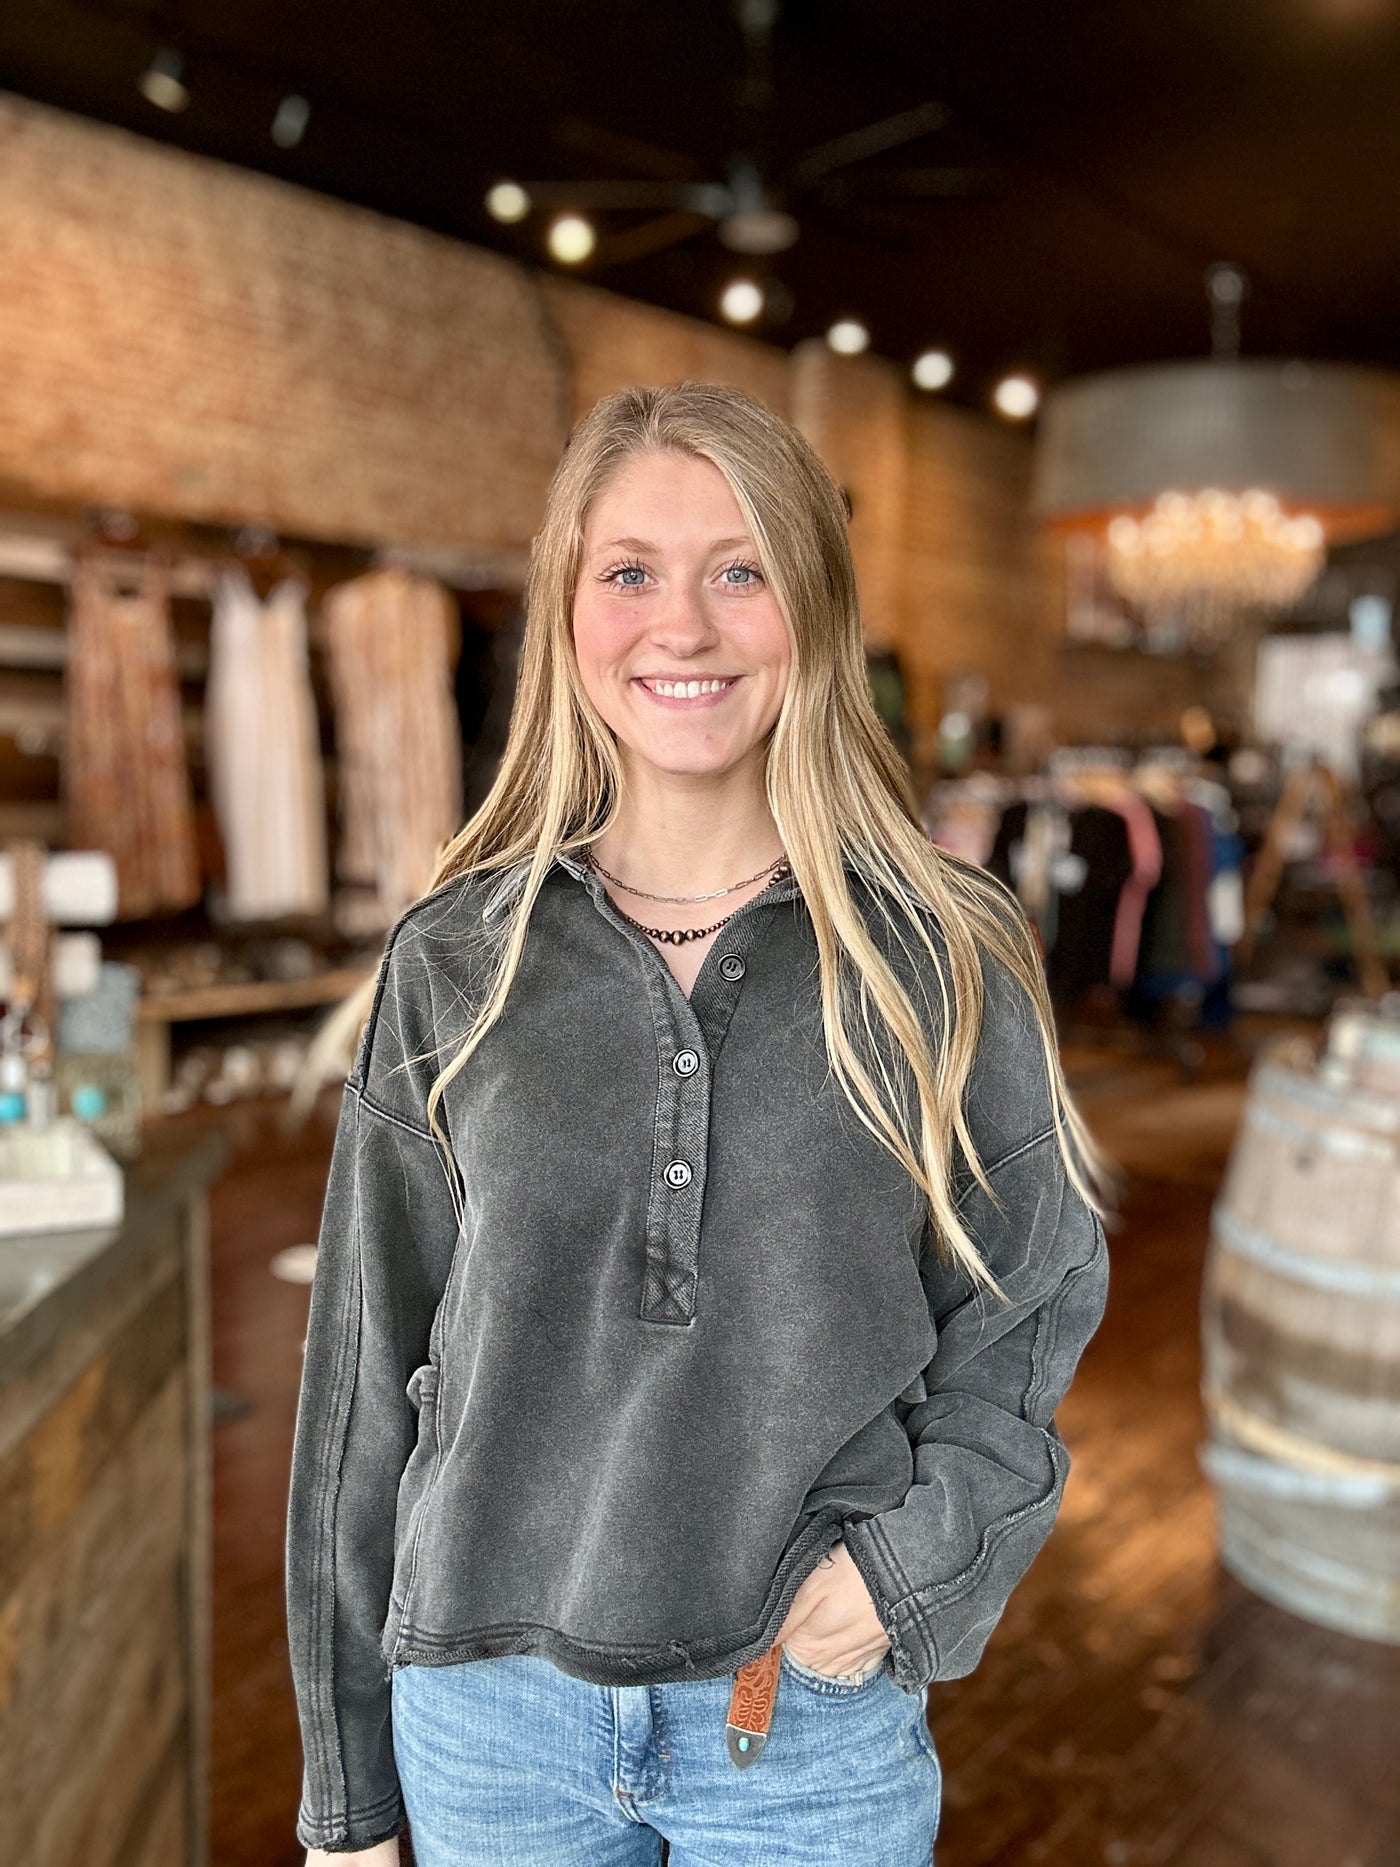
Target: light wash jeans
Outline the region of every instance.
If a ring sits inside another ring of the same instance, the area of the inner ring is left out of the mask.
[[[930,1867],[941,1808],[942,1771],[926,1721],[925,1694],[903,1691],[883,1664],[857,1681],[813,1672],[785,1650],[771,1728],[762,1757],[749,1769],[737,1770],[726,1754],[725,1725],[733,1678],[618,1687],[588,1684],[539,1656],[517,1655],[440,1666],[404,1665],[392,1672],[392,1741],[418,1867],[657,1867],[667,1837],[670,1867]]]

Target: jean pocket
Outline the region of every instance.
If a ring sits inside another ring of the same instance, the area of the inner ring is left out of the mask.
[[[888,1675],[884,1657],[872,1664],[870,1670],[862,1676],[854,1678],[820,1672],[798,1660],[785,1642],[780,1650],[781,1667],[807,1689],[819,1691],[829,1695],[851,1696],[868,1691],[878,1680]]]

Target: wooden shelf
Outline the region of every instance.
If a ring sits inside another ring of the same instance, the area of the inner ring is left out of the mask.
[[[301,980],[234,983],[173,993],[146,995],[137,1001],[137,1015],[141,1020],[166,1024],[203,1019],[217,1019],[308,1008],[345,997],[370,976],[367,972],[350,968],[337,968]]]

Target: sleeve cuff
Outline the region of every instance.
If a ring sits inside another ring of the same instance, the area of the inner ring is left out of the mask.
[[[937,1654],[931,1634],[912,1594],[901,1586],[901,1582],[887,1562],[870,1519],[846,1519],[843,1524],[843,1541],[866,1585],[891,1644],[890,1665],[895,1682],[911,1694],[923,1691],[937,1675]]]
[[[296,1838],[303,1846],[333,1853],[364,1850],[400,1836],[405,1830],[405,1811],[398,1791],[373,1805],[339,1819],[312,1816],[303,1802],[298,1814],[295,1830]]]

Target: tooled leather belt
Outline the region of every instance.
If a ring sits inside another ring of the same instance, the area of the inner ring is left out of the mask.
[[[726,1739],[729,1758],[741,1770],[757,1761],[765,1746],[774,1708],[781,1667],[781,1645],[774,1644],[765,1654],[739,1668],[736,1674],[727,1716]]]

